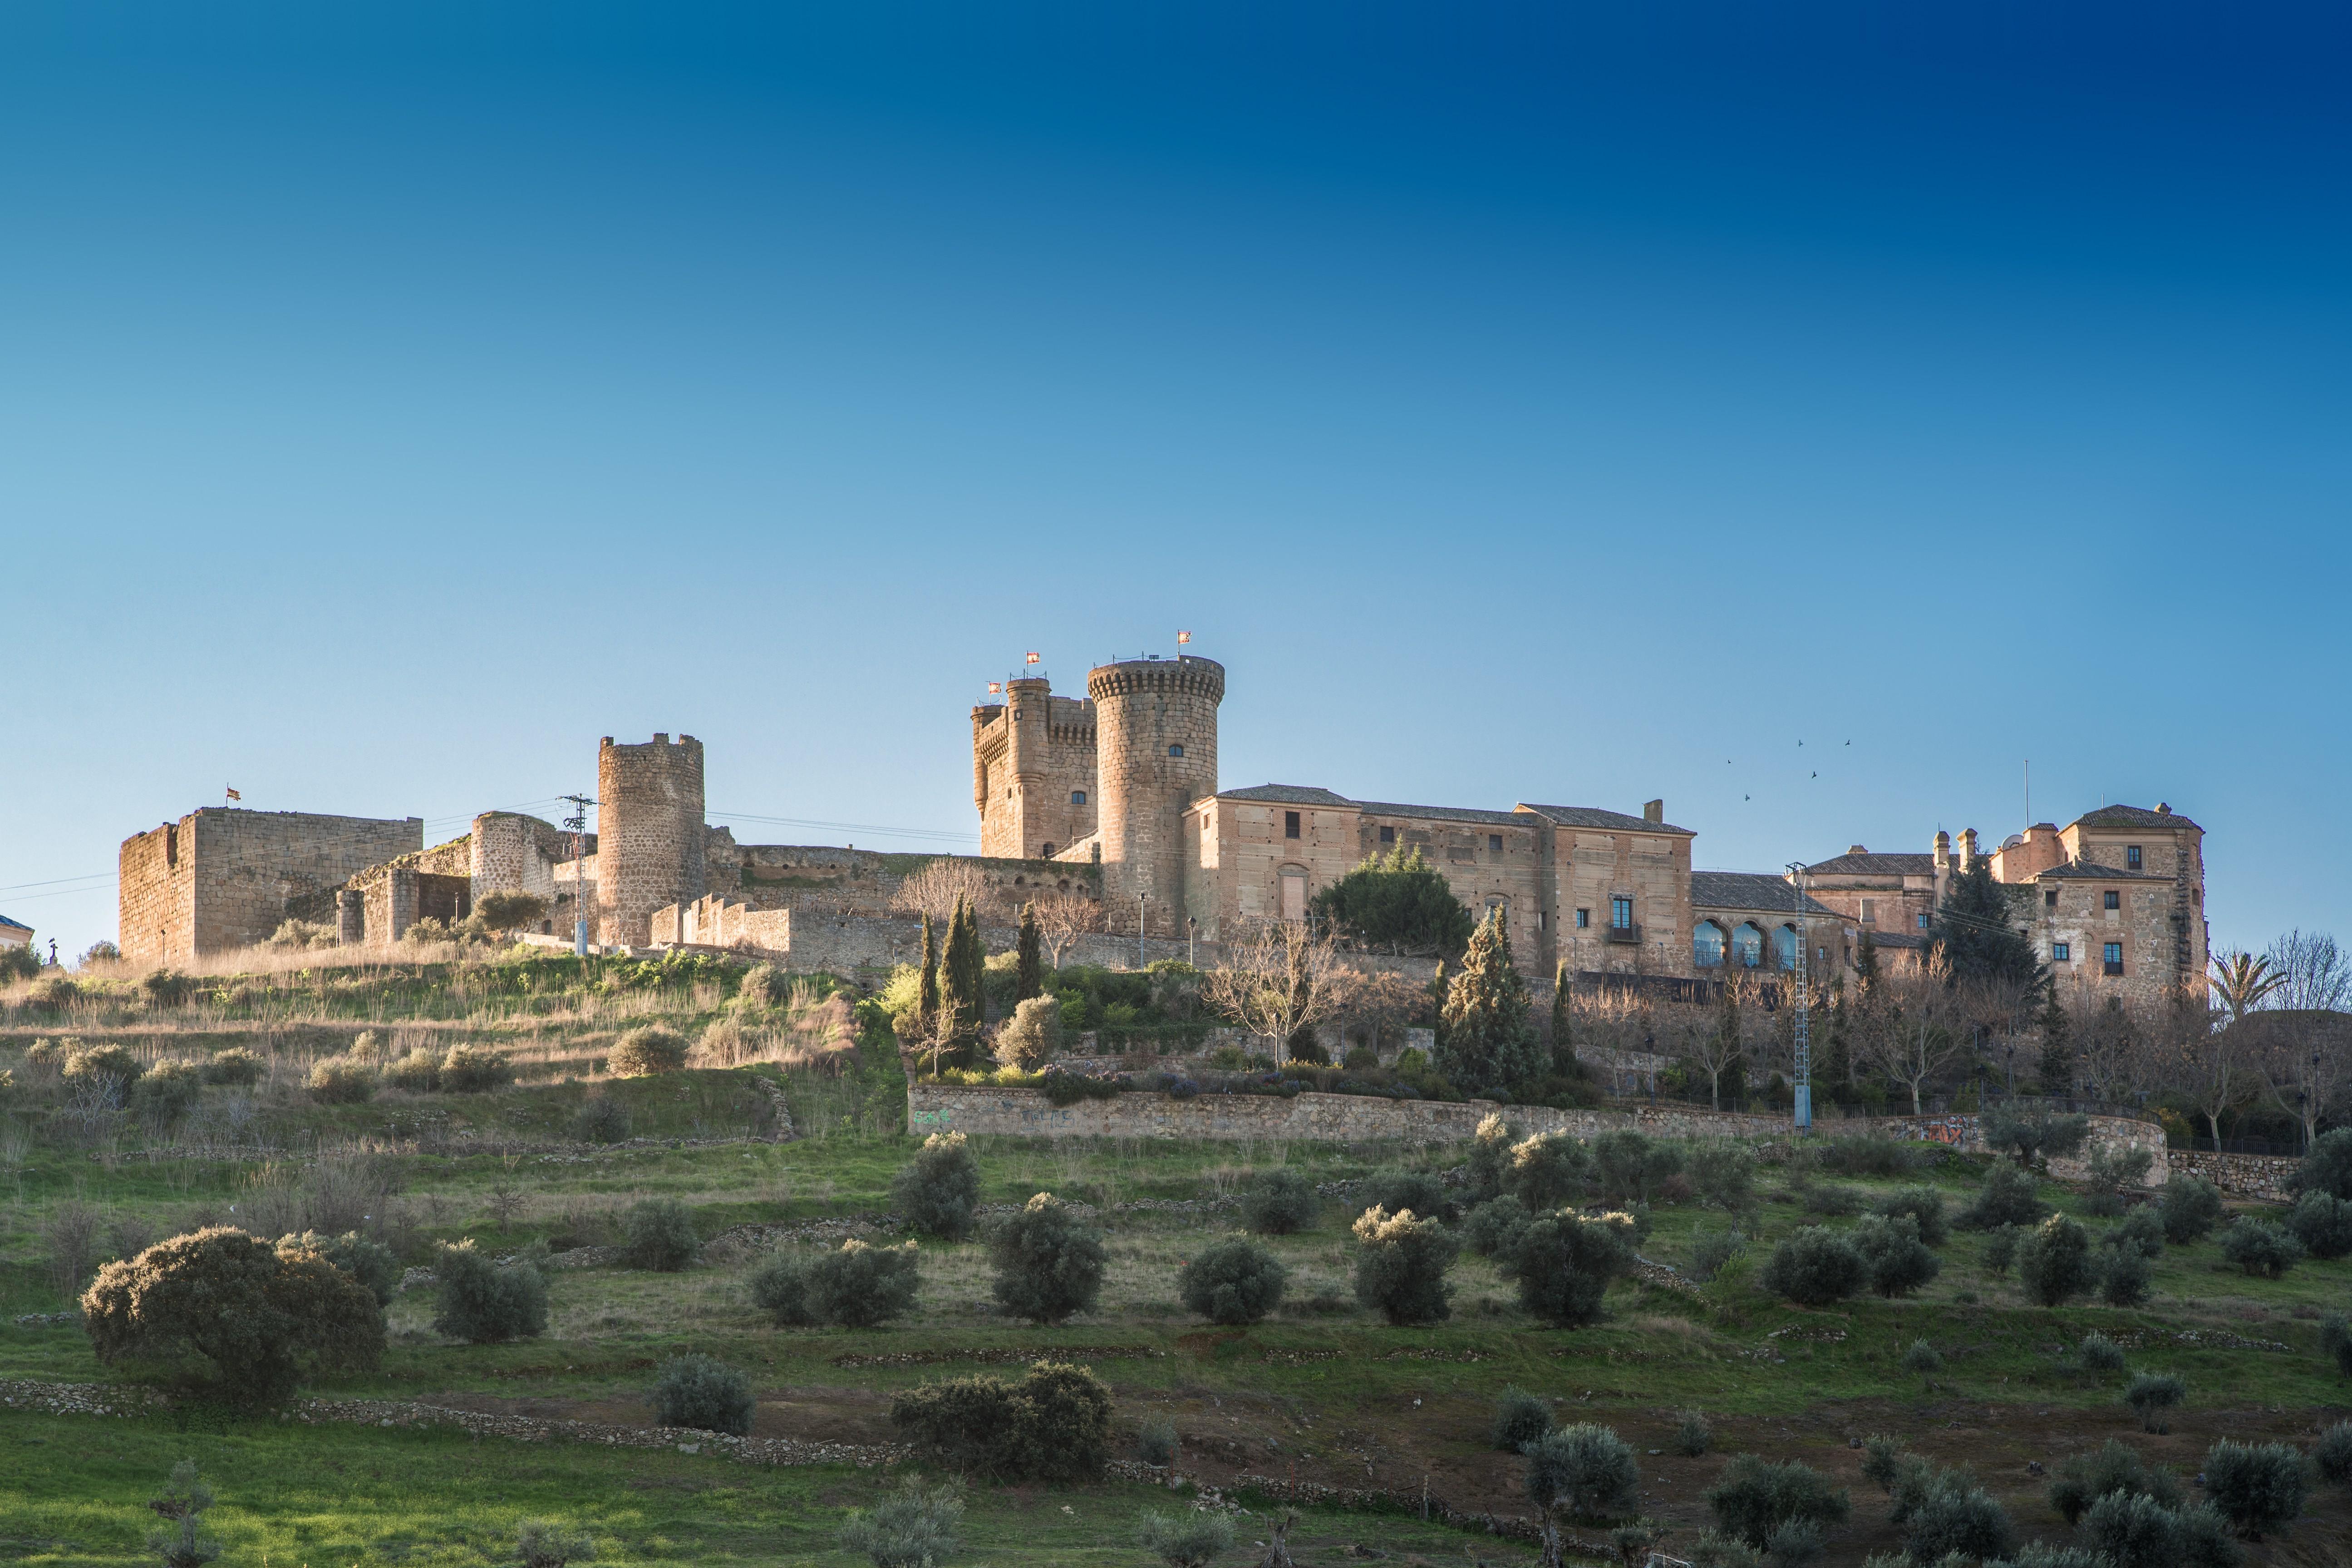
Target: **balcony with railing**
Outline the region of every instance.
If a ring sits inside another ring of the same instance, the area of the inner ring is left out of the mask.
[[[1604,928],[1604,942],[1614,943],[1638,946],[1642,940],[1642,929],[1639,924],[1612,925]]]

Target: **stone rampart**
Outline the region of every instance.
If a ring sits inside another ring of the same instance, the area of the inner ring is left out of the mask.
[[[420,848],[424,827],[420,818],[379,819],[208,807],[123,842],[120,866],[118,942],[128,960],[140,963],[175,962],[258,942],[277,930],[295,900],[327,893],[363,868]]]
[[[2088,1131],[2079,1158],[2052,1157],[2047,1161],[2050,1174],[2055,1179],[2078,1182],[2087,1178],[2089,1156],[2104,1149],[2139,1147],[2151,1153],[2151,1164],[2142,1184],[2150,1187],[2160,1186],[2170,1173],[2164,1131],[2158,1122],[2096,1115],[2090,1117]],[[1852,1125],[1872,1128],[1898,1138],[1937,1142],[1969,1152],[1982,1152],[1987,1148],[1979,1118],[1972,1113],[1913,1117],[1901,1116],[1863,1120]]]
[[[2171,1169],[2176,1173],[2199,1176],[2211,1182],[2227,1195],[2274,1202],[2292,1202],[2295,1195],[2290,1185],[2300,1166],[2300,1160],[2291,1157],[2174,1150],[2168,1152]]]

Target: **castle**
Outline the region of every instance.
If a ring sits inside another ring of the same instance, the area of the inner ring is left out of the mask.
[[[1983,854],[1975,833],[1937,834],[1928,854],[1874,854],[1857,845],[1796,875],[1694,869],[1695,831],[1667,822],[1658,799],[1632,814],[1599,806],[1517,803],[1507,810],[1361,801],[1317,785],[1219,786],[1216,729],[1227,676],[1217,661],[1185,654],[1113,661],[1089,670],[1085,699],[1055,696],[1042,673],[1002,683],[1002,699],[971,709],[972,780],[982,852],[965,860],[1008,904],[1047,891],[1081,894],[1100,910],[1100,959],[1197,953],[1271,920],[1303,920],[1315,893],[1377,853],[1416,849],[1473,911],[1504,910],[1517,958],[1531,976],[1631,977],[1687,989],[1730,973],[1808,968],[1818,981],[1852,971],[1866,934],[1894,967],[1923,952],[1927,921],[1951,883]],[[657,734],[646,744],[600,742],[596,834],[574,836],[518,813],[484,813],[465,837],[425,849],[420,823],[207,808],[125,841],[121,854],[121,948],[133,962],[168,963],[260,941],[289,917],[331,921],[342,942],[385,944],[421,919],[460,920],[487,891],[521,889],[549,900],[541,941],[562,942],[585,910],[593,941],[606,947],[707,946],[757,950],[799,968],[878,969],[912,956],[916,928],[892,905],[898,884],[933,858],[815,847],[742,845],[705,820],[703,744],[691,736]],[[2038,823],[1991,851],[1992,878],[2008,890],[2014,921],[2063,984],[2144,1002],[2202,979],[2207,963],[2200,827],[2164,806],[2105,806],[2064,826]]]

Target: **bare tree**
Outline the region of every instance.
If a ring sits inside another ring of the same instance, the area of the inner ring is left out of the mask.
[[[1351,968],[1339,968],[1332,974],[1333,1013],[1346,1031],[1362,1030],[1376,1051],[1383,1037],[1392,1037],[1410,1026],[1425,1025],[1433,1012],[1433,1000],[1427,986],[1387,972],[1368,973]]]
[[[2273,941],[2263,959],[2278,983],[2267,994],[2253,1061],[2273,1100],[2301,1121],[2306,1143],[2317,1134],[2317,1124],[2352,1074],[2352,1019],[2344,1016],[2352,1006],[2352,965],[2331,935],[2297,930]]]
[[[2217,1151],[2220,1147],[2219,1116],[2244,1100],[2254,1086],[2253,1065],[2250,1059],[2258,1025],[2234,1020],[2223,1025],[2198,998],[2182,997],[2145,1021],[2159,1036],[2158,1056],[2172,1064],[2167,1075],[2172,1086],[2188,1094],[2198,1112],[2206,1119]]]
[[[1938,963],[1931,961],[1926,973],[1885,978],[1871,989],[1867,1005],[1859,1011],[1856,1043],[1858,1054],[1890,1079],[1909,1088],[1914,1116],[1923,1114],[1926,1087],[1963,1054],[1967,1025]]]
[[[1208,1005],[1243,1029],[1283,1043],[1328,1016],[1338,1000],[1339,986],[1334,985],[1335,945],[1328,931],[1317,935],[1306,922],[1273,921],[1259,923],[1250,934],[1229,942],[1227,963],[1206,974],[1202,994]]]
[[[959,898],[968,900],[984,923],[1001,923],[1001,900],[978,865],[968,859],[945,856],[934,858],[903,880],[889,900],[890,910],[909,917],[928,912],[942,927],[951,914]]]
[[[1033,900],[1041,940],[1046,948],[1052,966],[1057,971],[1064,956],[1078,936],[1091,929],[1098,914],[1097,900],[1072,892],[1053,892]]]

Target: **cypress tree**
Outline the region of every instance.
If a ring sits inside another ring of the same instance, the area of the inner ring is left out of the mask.
[[[940,955],[931,915],[926,910],[921,916],[921,954],[918,1015],[922,1037],[929,1039],[936,1032],[940,1009]]]
[[[1873,929],[1866,925],[1862,928],[1856,950],[1855,964],[1859,984],[1865,996],[1874,988],[1880,977],[1880,967]]]
[[[1565,958],[1556,965],[1555,988],[1551,1007],[1551,1071],[1558,1076],[1574,1076],[1576,1065],[1569,996],[1570,974]]]
[[[968,962],[966,929],[970,918],[966,900],[960,896],[950,919],[940,977],[940,1026],[948,1037],[948,1052],[960,1067],[978,1042],[980,1001],[978,983]]]
[[[1019,930],[1017,979],[1015,1003],[1034,998],[1042,994],[1042,938],[1036,919],[1034,902],[1025,902],[1022,908]]]
[[[1930,930],[1948,966],[1951,984],[1969,980],[1991,980],[2024,985],[2037,982],[2042,972],[2031,940],[2013,926],[2010,902],[2002,885],[1992,880],[1990,858],[1979,855],[1953,880]]]
[[[2068,1016],[2057,998],[2054,979],[2045,984],[2045,1003],[2038,1019],[2042,1037],[2037,1069],[2040,1089],[2044,1096],[2062,1097],[2068,1093],[2072,1086],[2074,1060]]]
[[[1538,1075],[1543,1067],[1541,1044],[1524,983],[1511,960],[1503,910],[1498,905],[1474,934],[1465,956],[1462,973],[1453,980],[1441,1017],[1443,1071],[1459,1085],[1483,1089],[1510,1089]]]
[[[1847,1032],[1847,1013],[1842,978],[1832,983],[1827,1032],[1816,1083],[1827,1086],[1831,1098],[1842,1103],[1849,1098],[1852,1088],[1852,1052]]]
[[[1442,1055],[1444,1046],[1445,1025],[1444,1013],[1449,992],[1449,985],[1446,961],[1441,957],[1436,963],[1429,986],[1432,1006],[1433,1048]]]
[[[959,1039],[970,1045],[977,1045],[984,1013],[984,994],[985,952],[980,931],[977,906],[967,901],[964,905],[960,952],[960,1006],[957,1020]]]

